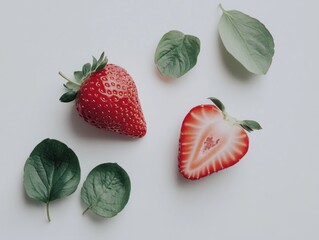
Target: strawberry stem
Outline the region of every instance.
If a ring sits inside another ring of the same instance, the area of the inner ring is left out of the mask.
[[[78,86],[80,86],[82,85],[78,83],[73,81],[68,78],[61,72],[58,73],[58,74],[67,81]]]
[[[235,118],[231,116],[225,111],[221,112],[223,113],[224,119],[225,120],[231,124],[232,125],[240,125],[240,121]]]
[[[234,125],[240,126],[247,131],[250,132],[254,130],[258,130],[262,129],[262,128],[259,123],[253,120],[243,120],[241,121],[229,115],[228,114],[225,110],[225,107],[222,102],[219,99],[212,97],[207,98],[210,99],[218,108],[222,112],[223,116],[223,119],[229,123],[229,124]],[[223,9],[221,5],[219,6]]]

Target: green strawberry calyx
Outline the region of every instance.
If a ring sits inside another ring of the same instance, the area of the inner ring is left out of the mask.
[[[69,90],[61,96],[60,99],[61,102],[70,102],[76,99],[77,94],[83,82],[87,80],[87,79],[91,74],[104,68],[108,61],[107,57],[105,55],[103,51],[99,59],[96,59],[93,55],[93,61],[91,65],[91,63],[87,63],[83,65],[82,70],[78,71],[75,71],[74,74],[75,81],[73,81],[68,78],[61,72],[58,74],[68,82],[63,85],[63,86]]]
[[[225,106],[219,99],[212,97],[207,98],[212,101],[221,111],[223,113],[224,119],[224,120],[228,122],[232,125],[236,125],[240,126],[244,129],[249,132],[251,132],[255,130],[259,130],[263,128],[261,126],[257,121],[251,120],[238,120],[235,118],[231,116],[225,111]]]

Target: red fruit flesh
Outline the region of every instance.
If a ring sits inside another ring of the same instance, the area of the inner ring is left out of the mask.
[[[235,124],[225,120],[222,112],[214,105],[200,105],[193,108],[186,116],[182,124],[179,142],[179,152],[178,156],[179,164],[179,170],[184,177],[192,180],[199,179],[206,176],[235,164],[247,153],[249,145],[249,140],[247,135],[243,128]]]
[[[101,70],[93,73],[82,85],[78,93],[76,105],[77,110],[82,118],[90,124],[102,129],[127,135],[134,138],[143,137],[146,133],[146,125],[141,106],[138,97],[137,89],[133,80],[126,70],[121,67],[112,64],[108,64]]]

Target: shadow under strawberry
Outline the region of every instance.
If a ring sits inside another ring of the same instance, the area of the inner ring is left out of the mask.
[[[70,111],[69,118],[70,129],[72,129],[77,136],[86,139],[103,139],[115,141],[123,141],[132,142],[132,140],[137,140],[139,139],[129,138],[123,134],[119,134],[114,132],[107,131],[103,129],[99,129],[93,126],[86,123],[83,119],[79,118],[79,114],[76,109],[75,107]]]

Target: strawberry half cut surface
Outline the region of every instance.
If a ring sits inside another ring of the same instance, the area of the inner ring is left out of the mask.
[[[63,102],[67,102],[76,101],[76,108],[80,116],[88,123],[101,129],[126,135],[133,138],[138,138],[143,137],[146,133],[146,124],[139,99],[136,86],[132,78],[124,68],[113,64],[109,64],[103,52],[99,59],[93,58],[92,64],[88,63],[83,66],[81,71],[74,72],[75,82],[66,77],[60,72],[58,73],[68,82],[64,85],[68,90],[59,100]]]
[[[256,121],[250,120],[246,120],[240,121],[228,115],[225,111],[224,105],[217,98],[209,98],[214,104],[199,105],[191,109],[185,118],[182,124],[179,142],[178,164],[180,173],[187,179],[195,180],[204,177],[235,164],[247,153],[249,145],[249,139],[246,131],[250,132],[254,130],[261,129],[261,127]]]

